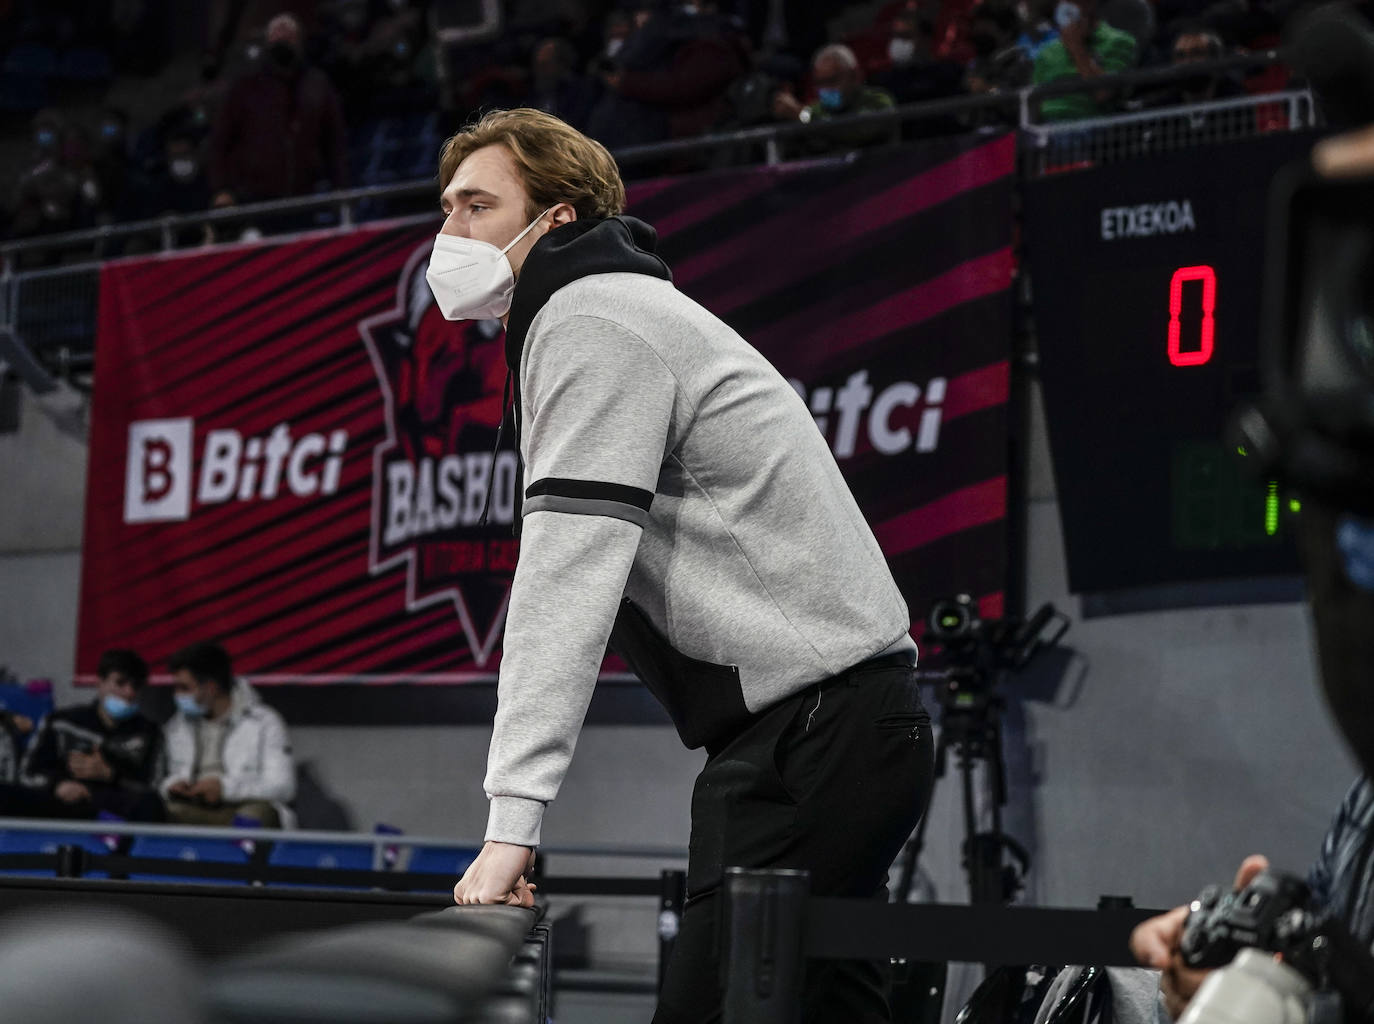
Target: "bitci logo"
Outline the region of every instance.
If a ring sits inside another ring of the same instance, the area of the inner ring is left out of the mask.
[[[193,420],[188,418],[137,421],[130,424],[125,493],[125,522],[140,522],[186,520],[190,515],[193,432]]]

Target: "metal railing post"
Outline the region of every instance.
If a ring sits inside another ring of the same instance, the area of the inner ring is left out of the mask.
[[[803,944],[806,907],[810,884],[809,872],[793,870],[756,871],[730,867],[726,872],[723,896],[720,969],[723,994],[723,1024],[796,1024],[800,1019],[804,961]]]
[[[686,897],[686,873],[681,870],[664,869],[660,874],[661,885],[660,906],[657,924],[659,944],[658,971],[658,992],[662,992],[668,966],[681,926]]]

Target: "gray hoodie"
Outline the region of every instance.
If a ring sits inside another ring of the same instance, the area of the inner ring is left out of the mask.
[[[572,223],[549,233],[529,253],[516,291],[507,336],[507,357],[515,378],[520,453],[525,463],[521,549],[507,616],[498,705],[485,785],[491,804],[486,839],[537,846],[545,806],[555,797],[572,755],[608,641],[663,703],[687,746],[716,749],[766,707],[870,657],[913,647],[908,612],[879,547],[802,400],[766,359],[719,319],[675,289],[647,224],[620,217]]]

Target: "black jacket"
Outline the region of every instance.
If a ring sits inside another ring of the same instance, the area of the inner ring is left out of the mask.
[[[140,713],[107,729],[98,712],[98,701],[88,704],[55,711],[42,720],[21,764],[19,781],[26,786],[51,792],[59,783],[74,778],[68,767],[68,756],[75,752],[90,753],[98,750],[115,773],[108,784],[81,780],[87,786],[111,785],[125,789],[142,790],[151,787],[156,781],[162,751],[161,732],[157,725]]]

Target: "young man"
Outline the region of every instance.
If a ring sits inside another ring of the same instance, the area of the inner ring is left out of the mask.
[[[507,617],[496,720],[485,786],[491,802],[485,847],[454,889],[457,903],[530,902],[524,877],[540,839],[540,822],[566,771],[609,639],[667,709],[685,743],[709,754],[693,796],[686,913],[655,1020],[705,1021],[720,1010],[714,923],[723,871],[729,866],[805,868],[818,895],[884,898],[887,869],[925,807],[931,775],[932,737],[917,691],[907,609],[877,545],[804,403],[770,364],[724,323],[674,288],[650,226],[622,215],[625,189],[606,149],[541,111],[493,111],[446,142],[440,160],[444,222],[426,275],[447,318],[501,317],[506,324],[517,437],[524,464],[521,548]],[[809,972],[804,1000],[809,1020],[887,1021],[881,969],[873,964],[831,963]]]
[[[145,661],[132,650],[106,650],[96,667],[99,681],[96,699],[91,703],[56,711],[43,719],[20,765],[18,785],[0,785],[0,815],[93,819],[103,811],[133,821],[163,821],[163,807],[154,786],[161,753],[159,728],[138,710],[137,699],[149,676]]]
[[[235,678],[229,654],[219,644],[200,642],[181,650],[168,660],[173,676],[177,711],[165,726],[168,772],[161,784],[169,820],[183,825],[228,826],[237,818],[256,820],[263,827],[273,828],[291,824],[291,812],[286,805],[295,795],[295,772],[285,726],[280,714],[263,703],[247,681]]]

